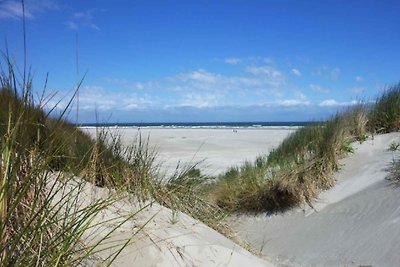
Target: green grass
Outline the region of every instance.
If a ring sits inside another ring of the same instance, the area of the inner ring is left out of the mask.
[[[374,106],[371,110],[369,114],[369,130],[378,133],[384,133],[396,131],[400,131],[400,83],[399,83],[392,86],[387,89],[378,97]]]
[[[99,214],[120,199],[120,193],[115,193],[111,196],[101,198],[84,205],[78,205],[80,199],[86,199],[85,180],[73,178],[77,175],[98,186],[119,189],[119,191],[130,191],[141,200],[147,200],[152,197],[150,186],[155,180],[156,175],[152,167],[154,160],[154,154],[141,139],[127,147],[121,145],[120,138],[101,130],[95,140],[65,120],[65,116],[70,110],[74,97],[70,99],[66,108],[58,116],[51,113],[58,107],[53,107],[47,112],[43,108],[48,100],[44,94],[38,99],[34,99],[32,75],[24,69],[16,71],[15,65],[6,52],[0,60],[0,148],[0,258],[1,266],[79,266],[93,263],[93,256],[98,264],[109,265],[130,240],[120,240],[121,244],[109,244],[108,237],[125,221],[133,218],[136,214],[114,218],[105,222],[93,223]],[[110,234],[98,238],[95,243],[85,241],[92,239],[87,233],[107,225]],[[97,253],[112,246],[114,251],[106,258],[99,258]]]
[[[396,131],[400,130],[400,83],[389,88],[377,99],[375,104],[371,106],[358,105],[336,115],[325,122],[306,126],[299,129],[286,138],[280,145],[266,156],[260,157],[253,163],[248,162],[241,166],[232,168],[214,182],[209,188],[208,193],[218,206],[225,210],[232,212],[279,212],[306,202],[312,206],[311,202],[320,192],[333,186],[335,182],[333,178],[334,172],[338,170],[338,160],[347,154],[354,152],[350,144],[355,141],[364,142],[369,135]]]
[[[58,117],[43,110],[46,98],[34,99],[32,91],[33,80],[23,81],[23,77],[17,77],[8,56],[4,59],[7,70],[1,69],[0,78],[0,132],[1,136],[0,177],[0,261],[2,266],[74,266],[83,265],[100,250],[107,248],[107,236],[94,244],[85,244],[85,234],[93,227],[90,223],[102,211],[119,199],[117,194],[94,202],[84,207],[74,207],[83,191],[84,180],[101,187],[113,188],[117,192],[128,192],[138,200],[146,204],[155,201],[172,209],[172,217],[178,211],[182,211],[208,224],[215,229],[228,234],[227,228],[221,222],[225,214],[220,208],[208,201],[203,192],[208,180],[196,168],[196,164],[177,169],[175,173],[169,177],[161,176],[155,163],[157,152],[149,147],[149,140],[139,135],[130,145],[126,146],[122,144],[120,135],[99,129],[94,139],[65,120],[64,116],[71,107],[72,99],[66,109]],[[115,254],[99,261],[105,265],[110,264],[119,251],[114,249]],[[85,179],[77,182],[73,176],[78,176]],[[127,218],[114,218],[118,221]]]
[[[391,151],[395,151],[400,149],[400,143],[398,142],[392,142],[389,146],[388,150]]]
[[[83,192],[82,182],[74,183],[74,186],[67,186],[73,175],[68,175],[67,170],[84,168],[73,149],[68,147],[68,140],[62,140],[62,136],[71,128],[59,119],[49,119],[45,113],[34,104],[30,83],[18,83],[27,85],[23,88],[16,87],[10,88],[10,83],[15,77],[1,76],[0,102],[5,104],[1,110],[1,126],[0,185],[0,260],[2,266],[76,266],[84,263],[97,252],[97,248],[106,241],[107,237],[101,239],[96,245],[87,246],[84,241],[83,235],[92,227],[89,222],[100,212],[116,201],[115,196],[96,201],[83,207],[73,205]],[[65,170],[64,173],[54,172],[58,170]],[[104,259],[105,264],[110,260]],[[12,86],[19,86],[15,82]],[[75,130],[67,134],[76,133]],[[11,69],[10,74],[14,75]]]
[[[226,213],[206,197],[204,189],[210,183],[210,177],[204,176],[197,167],[198,163],[194,163],[183,166],[177,166],[174,173],[166,175],[160,171],[160,167],[155,164],[157,155],[157,151],[149,146],[149,138],[143,138],[139,133],[135,138],[131,145],[122,145],[120,134],[107,132],[105,129],[100,129],[97,134],[97,139],[114,153],[112,155],[118,155],[120,161],[114,162],[111,166],[100,162],[99,159],[93,159],[89,169],[87,169],[83,175],[87,180],[98,181],[99,177],[92,177],[100,174],[103,183],[120,191],[126,191],[130,193],[140,201],[145,203],[150,200],[154,200],[166,207],[171,209],[173,213],[180,211],[185,213],[205,223],[211,227],[223,233],[229,233],[229,228],[221,222],[226,215]]]

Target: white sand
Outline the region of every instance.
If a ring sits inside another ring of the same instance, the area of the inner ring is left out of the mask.
[[[199,167],[206,175],[216,175],[222,173],[230,167],[238,165],[246,161],[253,162],[257,156],[266,154],[281,143],[282,140],[296,128],[286,129],[263,128],[253,129],[238,129],[236,133],[231,129],[196,129],[142,128],[140,131],[142,137],[150,136],[150,145],[156,147],[158,151],[158,162],[163,163],[163,170],[169,172],[175,169],[178,163],[182,166],[202,162]],[[109,128],[111,131],[120,133],[124,144],[131,144],[139,132],[138,128],[118,128],[120,129]],[[95,136],[95,128],[84,129],[89,132],[92,136]]]
[[[129,242],[113,262],[111,266],[125,267],[136,266],[158,266],[162,267],[171,266],[253,266],[267,266],[272,267],[273,265],[253,255],[230,240],[202,223],[180,212],[173,213],[171,210],[154,203],[144,206],[144,204],[140,206],[136,200],[125,196],[97,214],[91,221],[91,227],[83,234],[83,242],[92,246],[107,236],[106,241],[96,248],[97,253],[89,259],[89,266],[105,266],[104,260],[113,258],[116,252],[122,248],[127,241]],[[82,209],[99,199],[106,198],[110,193],[116,196],[116,193],[91,185],[76,178],[76,182],[70,181],[67,185],[66,190],[59,190],[55,199],[55,203],[63,197],[63,193],[76,189],[76,183],[83,183],[83,189],[77,197],[71,198],[71,204]],[[114,232],[114,227],[119,226]]]
[[[319,200],[314,202],[315,211],[308,207],[303,210],[297,209],[278,215],[268,217],[264,214],[256,216],[239,216],[236,227],[242,237],[261,250],[263,254],[282,266],[400,266],[400,187],[395,187],[386,180],[388,169],[394,157],[400,156],[400,152],[391,152],[387,150],[392,141],[400,142],[400,132],[378,136],[362,144],[354,144],[355,152],[341,161],[342,168],[334,177],[339,181],[335,187],[321,194]]]

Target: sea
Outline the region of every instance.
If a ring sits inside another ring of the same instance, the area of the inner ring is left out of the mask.
[[[86,123],[80,124],[80,128],[94,128],[98,127],[117,128],[150,128],[183,129],[247,129],[258,129],[256,128],[277,129],[296,128],[318,123],[314,121],[305,121],[301,122],[298,121],[294,122],[161,122],[157,123],[155,122],[147,123],[143,122],[131,123]]]

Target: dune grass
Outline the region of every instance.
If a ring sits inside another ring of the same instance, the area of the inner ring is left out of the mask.
[[[5,57],[6,70],[1,69],[0,82],[0,125],[1,143],[0,166],[0,261],[2,266],[74,266],[81,265],[96,253],[97,249],[106,238],[101,239],[97,244],[89,246],[85,245],[83,235],[91,226],[89,222],[98,214],[114,202],[118,198],[112,197],[96,201],[84,207],[76,206],[76,201],[83,192],[82,182],[75,183],[73,187],[66,188],[67,182],[71,181],[73,173],[78,173],[88,167],[91,158],[100,157],[104,158],[99,151],[95,151],[96,143],[91,138],[64,121],[62,117],[52,118],[41,108],[42,103],[35,103],[32,92],[32,81],[22,79],[16,76],[9,57]]]
[[[0,99],[2,106],[0,114],[1,131],[0,180],[0,261],[2,266],[75,266],[83,264],[95,254],[99,245],[106,241],[107,237],[102,238],[97,244],[89,246],[85,245],[83,235],[91,228],[90,221],[100,212],[116,201],[118,197],[111,197],[95,201],[83,207],[76,205],[76,199],[83,193],[82,182],[78,182],[72,187],[66,188],[67,183],[73,178],[66,171],[85,167],[78,156],[76,147],[71,147],[70,139],[62,139],[76,133],[64,122],[59,118],[50,119],[47,114],[34,103],[31,88],[31,82],[18,82],[11,68],[6,76],[3,71],[1,78]],[[83,140],[82,145],[88,145],[88,138]],[[110,259],[102,259],[105,264]],[[58,172],[61,169],[66,173]]]
[[[177,166],[173,174],[167,175],[161,172],[161,168],[155,163],[157,156],[157,150],[149,145],[149,137],[145,138],[139,133],[131,144],[127,146],[122,144],[121,135],[117,132],[112,132],[100,127],[97,132],[97,143],[101,143],[107,149],[95,154],[96,155],[112,151],[112,156],[120,159],[106,164],[102,158],[92,158],[88,167],[81,175],[88,180],[98,184],[99,179],[105,186],[121,191],[127,192],[136,197],[139,202],[146,203],[149,201],[155,201],[164,206],[171,209],[173,212],[180,211],[185,213],[205,223],[216,230],[229,235],[229,229],[222,221],[226,214],[223,210],[207,198],[204,189],[212,178],[202,175],[197,168],[198,163],[194,163],[183,166]]]
[[[31,76],[17,77],[13,63],[5,56],[0,75],[0,133],[1,137],[0,176],[0,261],[2,266],[75,266],[93,263],[92,258],[96,256],[98,251],[107,248],[107,236],[94,244],[85,244],[86,234],[93,227],[101,227],[91,223],[97,215],[119,200],[119,193],[100,199],[81,207],[76,205],[78,199],[83,198],[85,181],[100,187],[106,187],[118,192],[128,192],[145,206],[154,201],[172,209],[174,213],[182,211],[206,223],[215,229],[227,233],[227,228],[219,221],[226,215],[221,209],[207,200],[201,192],[208,178],[201,175],[194,165],[177,168],[176,172],[169,177],[163,177],[155,163],[157,152],[148,145],[149,140],[139,135],[129,147],[122,144],[120,135],[99,128],[95,139],[65,120],[74,98],[70,99],[66,108],[58,115],[52,114],[56,107],[52,107],[49,112],[43,109],[48,99],[44,96],[36,100],[33,95]],[[106,265],[111,264],[114,254],[105,259],[96,259],[96,262]],[[128,218],[115,218],[116,225],[112,232],[118,227],[118,222]],[[74,176],[80,176],[82,180],[76,180]],[[118,249],[113,253],[118,256]],[[131,240],[120,240],[127,243]]]
[[[368,136],[377,133],[393,132],[400,130],[400,83],[387,88],[372,106],[358,105],[336,115],[323,123],[309,125],[299,129],[288,137],[275,149],[269,155],[260,157],[253,163],[248,162],[239,167],[233,167],[220,177],[209,188],[209,194],[220,207],[228,211],[245,212],[278,212],[305,203],[311,205],[311,200],[316,197],[322,190],[326,190],[334,185],[333,173],[339,168],[337,161],[347,153],[353,153],[351,142],[366,140]]]
[[[369,127],[370,131],[378,133],[384,133],[396,131],[400,131],[400,83],[388,87],[377,99],[374,106],[368,115],[369,119]]]

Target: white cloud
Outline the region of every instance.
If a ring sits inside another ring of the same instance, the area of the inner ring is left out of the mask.
[[[136,103],[131,103],[127,105],[123,108],[126,110],[134,110],[138,108],[138,104]]]
[[[108,92],[103,88],[99,86],[85,86],[80,89],[79,104],[81,109],[86,110],[92,110],[97,109],[103,111],[111,110],[117,106],[118,100],[114,98],[112,93]]]
[[[205,94],[200,94],[190,93],[185,95],[183,100],[182,103],[181,103],[176,106],[187,106],[199,108],[212,107],[217,106],[219,101],[218,100],[218,95],[209,93]]]
[[[288,89],[286,75],[277,68],[270,65],[245,65],[241,61],[242,73],[233,75],[228,75],[214,72],[204,69],[198,69],[147,81],[133,81],[117,78],[103,78],[107,83],[120,86],[118,90],[122,89],[126,91],[118,93],[116,98],[105,92],[92,92],[92,102],[105,110],[112,106],[119,109],[174,108],[184,107],[203,108],[213,108],[231,106],[246,106],[257,105],[275,107],[327,107],[351,105],[357,102],[339,102],[331,98],[320,102],[313,102],[300,92],[294,92]],[[316,84],[310,84],[310,89],[323,93],[330,93],[329,88]],[[328,79],[332,69],[327,69],[326,74]]]
[[[267,77],[276,78],[280,78],[283,76],[281,72],[270,66],[247,66],[246,69],[246,71],[252,74],[257,75],[266,75]]]
[[[237,58],[226,58],[225,57],[224,62],[228,64],[235,65],[241,62],[241,59]]]
[[[95,85],[81,87],[79,93],[79,109],[83,111],[92,111],[96,110],[109,112],[115,110],[120,110],[145,109],[159,104],[156,98],[146,94],[139,96],[135,93],[125,92],[121,92]],[[58,103],[57,109],[64,109],[71,98],[71,93],[67,96],[63,96],[60,101],[54,98],[45,106],[49,109],[53,107]],[[73,101],[73,108],[76,108],[76,101]]]
[[[329,89],[317,84],[311,84],[309,85],[312,90],[323,93],[329,93],[330,91]]]
[[[156,81],[157,86],[161,87],[165,90],[184,91],[195,91],[199,90],[203,91],[222,92],[228,93],[229,92],[235,92],[233,93],[251,91],[251,93],[261,90],[264,92],[268,92],[273,93],[279,91],[279,87],[283,85],[285,81],[283,75],[278,71],[272,68],[260,67],[251,67],[250,71],[246,68],[247,71],[253,75],[245,74],[247,75],[224,75],[207,71],[208,70],[201,69],[194,71],[180,73],[176,75],[168,77],[163,80]]]
[[[202,69],[184,72],[154,80],[146,81],[129,81],[125,79],[105,77],[102,80],[108,83],[113,87],[118,86],[119,89],[130,89],[139,96],[146,93],[160,96],[158,104],[162,107],[186,106],[205,107],[231,105],[240,100],[240,104],[258,102],[265,98],[270,99],[284,94],[285,77],[280,71],[274,68],[265,66],[247,68],[243,66],[243,73],[236,75],[225,75]]]
[[[294,99],[289,99],[278,101],[277,104],[283,106],[287,107],[300,106],[307,106],[311,105],[311,103],[307,98],[306,96],[300,93],[298,97]]]
[[[331,70],[331,78],[334,80],[338,80],[341,72],[340,68],[337,68],[337,67]]]
[[[301,77],[302,75],[302,74],[298,69],[294,68],[291,70],[291,72],[292,74],[298,77]]]
[[[144,89],[144,85],[141,83],[140,82],[136,82],[134,85],[134,87],[141,90]]]
[[[96,9],[92,9],[81,12],[75,12],[69,20],[64,23],[71,29],[76,30],[82,27],[90,28],[98,31],[101,29],[95,24],[94,19],[94,13],[98,11],[100,11]]]
[[[236,65],[248,66],[253,65],[275,65],[275,64],[274,60],[270,57],[267,57],[256,56],[252,57],[230,57],[219,59],[218,60],[223,62],[227,64]]]
[[[269,65],[274,64],[274,60],[272,58],[268,57],[263,57],[262,60],[265,64],[271,64]]]
[[[278,104],[286,107],[293,106],[307,106],[311,104],[309,101],[305,101],[300,99],[289,99],[278,102]]]
[[[5,19],[17,19],[22,17],[23,15],[21,4],[19,1],[6,1],[1,3],[0,4],[0,18]],[[33,16],[27,9],[25,13],[26,18],[32,18]]]
[[[318,105],[321,107],[331,107],[348,106],[355,105],[359,103],[359,102],[352,100],[354,101],[346,102],[339,102],[333,99],[328,99],[321,101]]]
[[[57,3],[53,0],[25,0],[25,18],[29,19],[33,19],[36,15],[47,12],[47,11],[56,10],[59,8]],[[23,14],[22,8],[21,1],[17,0],[7,0],[0,3],[0,19],[18,19],[22,18]]]
[[[356,76],[355,79],[357,82],[363,82],[364,80],[365,79],[361,76]]]
[[[181,80],[186,82],[187,81],[194,81],[204,83],[214,83],[222,76],[215,74],[214,74],[202,69],[198,69],[200,70],[183,73],[178,74],[176,77]]]
[[[323,101],[317,100],[311,95],[316,95],[311,90],[323,93],[329,93],[330,89],[319,84],[309,84],[310,89],[303,91],[309,94],[310,99],[298,91],[297,85],[292,83],[296,76],[301,77],[302,73],[292,65],[286,65],[291,67],[284,72],[276,64],[265,64],[265,58],[251,59],[238,58],[238,61],[232,60],[232,64],[236,63],[234,75],[200,68],[178,73],[168,76],[147,80],[130,80],[123,77],[102,77],[101,82],[102,86],[83,86],[80,95],[80,106],[83,113],[92,114],[95,109],[104,114],[124,114],[129,118],[143,114],[148,114],[149,118],[164,118],[163,116],[153,117],[153,112],[160,115],[164,110],[166,114],[173,114],[174,118],[186,118],[187,113],[197,114],[208,114],[213,118],[213,114],[228,116],[224,112],[216,114],[218,111],[231,109],[240,110],[245,110],[251,114],[256,114],[260,110],[269,110],[273,113],[282,111],[285,116],[291,112],[296,116],[318,112],[332,111],[335,107],[339,108],[359,103],[355,101],[341,102],[329,97],[324,97]],[[317,83],[326,84],[331,78],[332,71],[340,75],[340,69],[334,69],[326,67],[322,75],[323,81]],[[357,87],[342,92],[348,94],[350,90],[362,92],[363,88]],[[222,59],[217,59],[221,63]],[[295,110],[300,112],[296,114]]]

